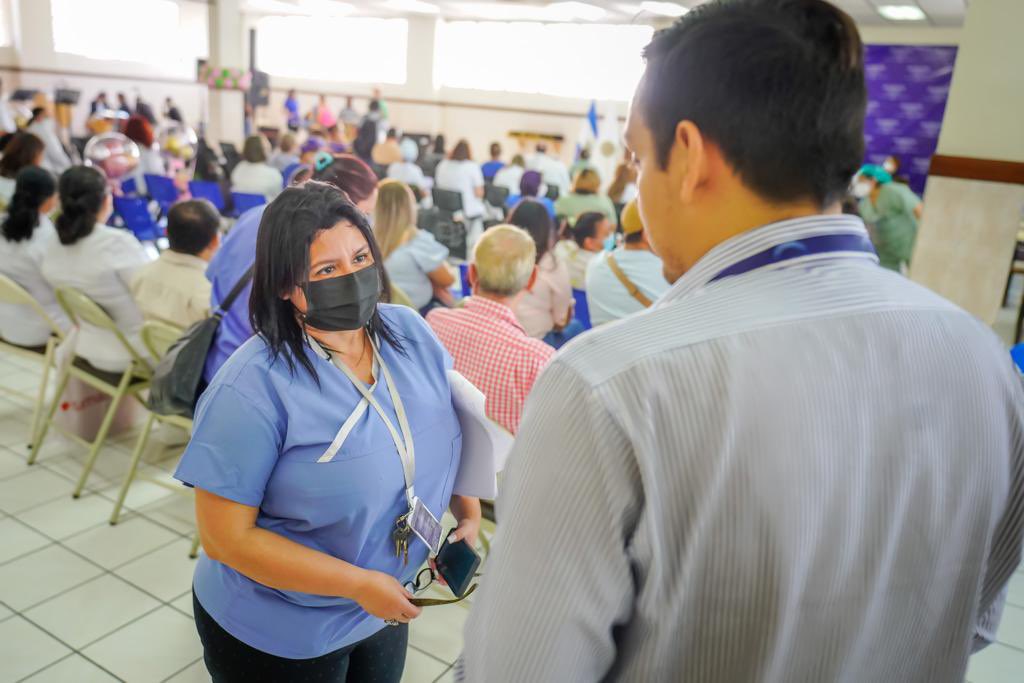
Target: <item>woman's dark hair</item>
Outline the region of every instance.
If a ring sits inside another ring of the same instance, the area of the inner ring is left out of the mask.
[[[133,114],[127,121],[124,128],[124,134],[131,140],[146,148],[151,148],[155,140],[153,129],[149,121],[143,116],[139,114]]]
[[[31,108],[31,117],[27,125],[31,125],[46,114],[46,110],[45,107],[40,107],[39,106]]]
[[[824,206],[842,198],[864,155],[863,127],[867,100],[864,72],[864,50],[855,22],[845,13],[824,0],[717,0],[696,6],[670,28],[657,33],[643,53],[648,66],[634,101],[653,137],[660,167],[666,167],[680,120],[691,120],[708,140],[716,144],[747,187],[775,203],[811,199]]]
[[[357,157],[349,154],[339,154],[331,156],[329,164],[323,165],[323,161],[318,158],[315,172],[313,176],[314,180],[329,184],[343,191],[352,202],[358,204],[370,196],[377,187],[378,179],[370,167],[363,161]]]
[[[491,142],[489,149],[489,153],[492,159],[496,159],[500,158],[502,152],[500,144],[496,142]]]
[[[461,138],[451,152],[450,159],[456,161],[464,161],[472,159],[468,141]]]
[[[541,259],[551,248],[554,237],[554,226],[550,215],[545,207],[540,202],[530,199],[524,199],[517,203],[507,218],[507,223],[522,228],[530,234],[536,245],[536,263],[540,263]]]
[[[567,222],[563,228],[561,237],[564,239],[573,239],[580,247],[584,247],[584,241],[589,238],[593,238],[596,234],[598,225],[607,218],[602,212],[586,212],[581,214],[576,218],[575,222],[571,224]]]
[[[9,243],[30,239],[35,229],[39,224],[39,211],[43,204],[56,193],[56,181],[48,171],[35,166],[27,166],[17,173],[14,193],[7,208],[8,213],[2,224],[2,235]]]
[[[433,149],[433,154],[444,155],[445,153],[445,147],[446,143],[444,135],[439,134],[434,138]]]
[[[364,119],[357,132],[356,138],[352,144],[352,148],[361,159],[368,161],[372,159],[372,150],[377,141],[378,131],[378,122],[372,118],[368,117]]]
[[[283,356],[293,374],[300,364],[319,383],[317,372],[305,351],[306,336],[297,311],[291,301],[282,297],[291,293],[296,287],[305,288],[308,282],[310,248],[318,235],[342,221],[350,222],[366,240],[381,278],[381,302],[389,302],[390,284],[377,243],[365,215],[336,187],[324,182],[310,181],[303,186],[286,188],[267,208],[261,219],[257,239],[252,291],[250,299],[250,321],[254,331],[266,341],[274,357]],[[367,332],[403,352],[400,338],[382,317],[378,308],[367,325]]]
[[[62,173],[59,179],[58,186],[61,208],[61,213],[56,220],[55,225],[61,245],[71,245],[92,232],[96,224],[98,215],[103,208],[108,190],[106,178],[95,168],[83,166],[75,166]]]
[[[22,131],[15,134],[3,148],[3,156],[0,160],[0,176],[14,179],[22,168],[34,165],[38,157],[44,150],[44,143],[40,138],[31,133]]]

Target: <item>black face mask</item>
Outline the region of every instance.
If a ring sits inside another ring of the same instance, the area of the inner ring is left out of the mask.
[[[377,263],[361,270],[342,276],[310,282],[304,287],[308,306],[304,322],[314,328],[326,331],[355,330],[364,327],[373,315],[381,293],[381,285]]]

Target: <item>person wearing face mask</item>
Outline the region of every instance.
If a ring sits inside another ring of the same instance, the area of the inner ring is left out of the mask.
[[[333,185],[313,181],[283,191],[267,208],[260,223],[250,307],[255,335],[232,355],[198,402],[192,439],[174,476],[196,490],[196,516],[204,551],[197,564],[193,584],[193,607],[206,665],[213,681],[373,681],[397,683],[402,676],[410,621],[422,613],[405,587],[428,557],[428,545],[415,536],[400,542],[403,515],[426,509],[438,520],[449,509],[459,522],[449,541],[476,542],[480,521],[480,500],[452,494],[461,455],[461,428],[453,406],[448,374],[453,361],[415,310],[385,303],[389,286],[379,250],[365,214]]]
[[[267,205],[260,205],[241,215],[206,269],[206,276],[212,284],[211,310],[216,310],[239,280],[251,278],[251,269],[255,253],[258,228]],[[320,150],[313,158],[315,179],[329,183],[344,191],[364,214],[372,214],[376,204],[378,179],[366,164],[352,155],[334,155]],[[209,383],[219,368],[238,347],[253,334],[249,318],[249,289],[243,289],[227,312],[218,328],[204,368],[204,380]]]
[[[571,223],[567,223],[562,231],[561,239],[556,245],[554,250],[556,257],[567,265],[573,290],[585,290],[587,269],[591,261],[604,250],[614,247],[614,242],[608,239],[614,237],[612,224],[605,215],[599,212],[588,212],[580,215]]]
[[[922,208],[921,201],[907,186],[893,182],[891,175],[883,167],[868,164],[861,168],[854,182],[854,195],[858,197],[860,215],[873,228],[872,235],[881,265],[886,268],[900,272],[907,267],[911,258]]]

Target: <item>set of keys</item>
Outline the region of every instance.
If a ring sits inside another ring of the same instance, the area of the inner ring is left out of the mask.
[[[396,527],[393,536],[395,543],[395,551],[396,557],[402,557],[405,565],[408,565],[409,545],[409,540],[412,533],[412,528],[409,523],[408,519],[411,511],[400,516],[395,523]]]

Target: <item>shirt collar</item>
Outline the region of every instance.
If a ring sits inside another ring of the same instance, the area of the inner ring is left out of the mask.
[[[735,236],[717,245],[700,259],[696,264],[674,283],[665,295],[656,302],[655,307],[680,299],[704,287],[722,271],[741,261],[776,245],[809,237],[828,234],[867,234],[863,221],[857,216],[839,214],[835,215],[815,215],[781,221],[756,228]],[[857,258],[877,261],[877,257],[872,254],[829,254],[829,258]],[[786,267],[784,263],[773,267]]]
[[[511,325],[521,331],[525,332],[516,317],[512,309],[506,305],[480,296],[471,296],[465,300],[464,307],[466,310],[478,313],[485,316],[498,319]]]
[[[168,249],[161,253],[161,259],[168,263],[191,268],[205,272],[208,265],[206,261],[194,255],[177,252],[172,251]]]

